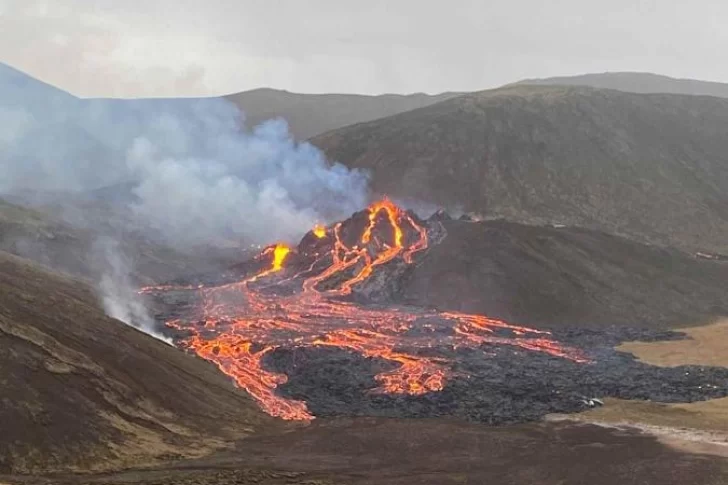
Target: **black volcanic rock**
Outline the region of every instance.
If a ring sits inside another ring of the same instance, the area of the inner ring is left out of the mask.
[[[584,228],[527,225],[500,220],[489,221],[453,220],[438,215],[427,221],[429,248],[415,256],[414,264],[406,264],[400,257],[380,266],[368,279],[354,286],[351,298],[362,304],[397,304],[483,314],[517,324],[554,330],[563,328],[602,329],[606,327],[666,329],[700,324],[728,314],[728,296],[724,290],[728,277],[728,264],[718,259],[707,259],[676,250],[663,248]],[[286,262],[285,278],[306,271],[317,258],[331,250],[331,235],[321,240],[308,233]],[[175,281],[180,285],[212,285],[235,281],[254,274],[270,265],[270,256],[236,265],[232,270]],[[342,222],[341,234],[352,245],[367,223],[365,213],[361,212]],[[361,265],[356,265],[329,278],[318,285],[319,290],[331,289],[352,276]],[[307,276],[322,271],[331,261],[330,257],[321,259]],[[174,294],[159,297],[175,306]],[[405,238],[415,238],[412,230],[405,230]]]
[[[457,208],[491,219],[502,217],[525,223],[546,223],[585,226],[653,243],[728,254],[728,99],[668,94],[636,94],[582,87],[544,86],[513,86],[466,95],[394,116],[325,133],[311,140],[333,160],[371,171],[373,189],[379,193]]]
[[[331,302],[349,298],[346,317],[335,316],[334,328],[363,338],[353,346],[345,339],[340,347],[321,335],[333,335],[329,310],[319,302],[307,309],[305,329],[322,325],[314,340],[331,343],[324,347],[290,333],[265,355],[262,366],[288,377],[274,392],[305,403],[315,416],[456,417],[494,425],[536,420],[550,413],[576,412],[588,409],[588,397],[611,397],[672,402],[688,402],[728,396],[728,369],[695,366],[663,368],[640,363],[631,355],[614,350],[620,342],[635,340],[652,341],[685,338],[678,333],[665,331],[672,324],[697,323],[711,312],[722,313],[728,306],[722,283],[728,279],[728,266],[720,261],[708,260],[587,229],[531,226],[501,220],[480,222],[452,220],[440,215],[427,221],[429,247],[409,264],[400,256],[375,267],[368,279],[353,286],[351,295],[321,296]],[[443,390],[416,395],[381,392],[376,376],[398,367],[397,359],[388,359],[389,351],[411,357],[432,359],[447,376]],[[300,275],[316,259],[311,255],[329,250],[333,242],[306,235],[299,246],[300,257],[288,260],[282,273],[260,282],[259,294],[273,295],[301,289]],[[460,325],[465,318],[426,310],[433,308],[483,314],[512,324],[551,330],[551,335],[486,324],[487,338],[481,339]],[[361,322],[356,318],[358,311],[386,309],[412,316],[405,330],[390,343],[386,315]],[[358,213],[338,226],[342,239],[353,245],[368,223],[367,213]],[[356,272],[352,268],[318,283],[319,290],[336,288]],[[412,239],[417,231],[403,223],[403,240]],[[387,241],[386,225],[374,229],[373,236]],[[266,334],[251,334],[257,345],[268,345]],[[210,337],[227,328],[224,321],[210,328]],[[382,348],[370,344],[381,338]],[[450,338],[469,334],[460,341]],[[325,264],[311,272],[323,271]]]
[[[287,397],[306,401],[310,410],[317,416],[453,417],[497,425],[537,420],[550,413],[573,413],[590,409],[583,400],[594,397],[612,397],[663,402],[688,402],[728,396],[728,369],[697,366],[662,368],[641,363],[629,354],[615,351],[610,345],[631,336],[632,331],[611,329],[595,332],[599,339],[589,339],[595,334],[587,330],[572,328],[565,343],[578,345],[592,361],[588,363],[581,363],[507,346],[483,346],[479,349],[433,349],[434,353],[453,361],[453,372],[442,391],[416,395],[384,394],[376,390],[375,375],[392,367],[380,359],[368,358],[340,349],[278,349],[265,362],[276,371],[283,372],[290,378],[279,390]],[[652,339],[666,337],[657,333],[641,331],[641,338]]]

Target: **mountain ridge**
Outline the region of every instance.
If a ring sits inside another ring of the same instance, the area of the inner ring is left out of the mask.
[[[724,194],[728,186],[728,144],[721,128],[728,125],[728,100],[713,97],[664,94],[637,94],[587,87],[518,85],[470,94],[383,119],[335,130],[311,140],[330,157],[352,168],[368,169],[372,174],[372,188],[377,192],[482,214],[485,218],[505,218],[529,224],[553,223],[588,227],[653,243],[672,245],[691,251],[728,252],[728,199]]]
[[[525,79],[517,82],[512,85],[563,85],[584,86],[638,93],[658,93],[696,95],[703,95],[728,98],[728,83],[682,78],[678,78],[647,72],[618,72],[590,73],[572,76],[561,76],[546,78]]]
[[[12,92],[10,98],[18,98],[33,105],[39,117],[46,103],[58,106],[70,103],[87,104],[95,102],[114,103],[158,103],[162,105],[172,103],[187,103],[219,99],[227,100],[244,113],[248,128],[255,126],[269,119],[285,118],[292,134],[297,140],[304,140],[329,130],[352,124],[384,117],[458,96],[461,93],[449,92],[431,95],[424,93],[401,94],[389,93],[375,95],[340,93],[322,93],[318,94],[300,93],[265,87],[217,96],[199,96],[148,98],[81,98],[10,66],[0,62],[0,85],[8,86],[14,85],[25,90],[31,84],[33,88],[33,99],[26,99],[25,91],[18,89]]]
[[[224,97],[238,106],[246,115],[246,121],[253,126],[271,118],[285,118],[294,137],[298,139],[307,139],[335,128],[373,120],[425,106],[460,95],[460,93],[445,93],[430,95],[422,93],[369,95],[329,93],[321,94],[304,94],[266,88],[252,90],[228,95]]]

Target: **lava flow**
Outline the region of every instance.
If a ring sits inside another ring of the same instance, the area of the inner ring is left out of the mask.
[[[253,396],[267,413],[286,419],[305,420],[314,418],[304,402],[285,398],[277,394],[276,388],[287,381],[287,376],[266,369],[262,359],[276,348],[335,347],[396,363],[395,369],[375,376],[379,386],[371,392],[414,395],[441,391],[452,374],[450,359],[437,356],[439,349],[478,348],[484,344],[509,346],[581,362],[586,361],[577,350],[565,347],[550,338],[548,332],[517,326],[480,315],[354,303],[351,295],[381,284],[391,274],[415,262],[415,257],[428,248],[428,230],[412,216],[386,199],[371,205],[364,214],[328,228],[317,226],[294,251],[282,244],[269,247],[256,258],[267,265],[264,269],[241,281],[213,287],[195,288],[203,303],[199,319],[169,321],[167,325],[187,334],[178,344],[213,362]],[[170,287],[158,287],[159,292],[176,291]]]

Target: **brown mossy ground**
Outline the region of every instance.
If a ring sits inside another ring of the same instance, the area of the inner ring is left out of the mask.
[[[103,314],[91,289],[81,282],[54,274],[25,260],[0,252],[0,364],[0,421],[2,425],[0,444],[0,473],[21,473],[71,470],[90,471],[157,463],[183,457],[200,456],[228,445],[230,441],[248,435],[256,429],[278,425],[261,411],[249,396],[237,389],[211,365]]]

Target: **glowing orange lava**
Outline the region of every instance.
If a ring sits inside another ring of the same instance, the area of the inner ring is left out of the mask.
[[[272,269],[275,272],[279,271],[283,268],[283,264],[286,258],[290,252],[290,248],[282,244],[277,244],[274,249],[274,255]]]
[[[326,227],[325,227],[321,225],[316,225],[313,229],[312,231],[314,235],[315,236],[320,239],[321,239],[325,237],[327,233]]]
[[[513,325],[480,315],[396,307],[386,308],[359,305],[342,299],[370,279],[377,269],[395,261],[405,264],[413,263],[415,256],[428,247],[428,230],[387,199],[369,206],[365,227],[352,245],[350,229],[339,223],[323,235],[331,236],[320,244],[330,245],[328,250],[315,252],[307,269],[288,276],[285,265],[291,249],[281,244],[266,248],[257,258],[270,260],[269,268],[245,280],[216,287],[196,288],[203,301],[200,322],[167,321],[168,326],[192,333],[178,344],[217,364],[219,368],[253,396],[267,413],[284,419],[305,420],[313,418],[304,402],[283,398],[275,389],[288,380],[286,375],[265,370],[261,360],[269,353],[279,347],[293,348],[327,346],[346,349],[368,357],[384,359],[398,364],[395,369],[376,376],[379,387],[372,392],[417,395],[442,390],[452,373],[450,360],[431,356],[435,348],[477,348],[484,344],[506,345],[581,362],[586,361],[577,350],[565,347],[550,338],[548,332]],[[185,288],[160,287],[159,291],[181,290]]]

